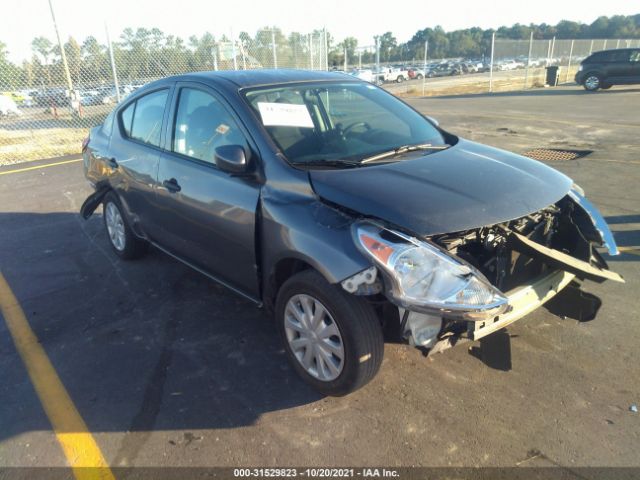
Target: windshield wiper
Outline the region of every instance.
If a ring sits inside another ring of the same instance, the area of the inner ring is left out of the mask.
[[[387,151],[367,157],[361,160],[360,164],[372,163],[377,161],[403,154],[404,153],[420,150],[443,150],[449,148],[449,145],[416,144],[418,145],[407,145],[401,146],[395,149]]]
[[[301,161],[289,162],[293,165],[298,166],[315,166],[338,167],[355,167],[360,166],[360,161],[340,160],[311,160],[309,161]]]

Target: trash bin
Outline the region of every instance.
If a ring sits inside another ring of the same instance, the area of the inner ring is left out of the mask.
[[[546,80],[545,84],[548,86],[557,86],[559,77],[559,67],[557,66],[549,66],[547,67],[546,68]]]

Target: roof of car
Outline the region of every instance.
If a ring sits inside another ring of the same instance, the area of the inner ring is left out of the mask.
[[[345,73],[291,69],[257,69],[255,70],[238,70],[197,72],[174,77],[175,80],[199,79],[212,81],[225,80],[232,83],[241,88],[263,85],[277,84],[298,82],[342,80],[354,80],[358,81],[358,79]]]
[[[626,51],[634,51],[639,50],[638,48],[630,47],[626,48],[618,48],[602,50],[596,51],[592,53],[592,55],[597,54],[613,52]]]

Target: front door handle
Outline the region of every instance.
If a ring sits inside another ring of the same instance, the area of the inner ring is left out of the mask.
[[[115,158],[109,158],[107,161],[107,163],[111,168],[116,169],[117,169],[119,165]]]
[[[174,193],[178,192],[182,189],[175,178],[171,178],[171,179],[163,181],[163,185],[170,193]]]

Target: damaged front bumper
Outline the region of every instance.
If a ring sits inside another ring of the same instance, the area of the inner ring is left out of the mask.
[[[549,273],[538,278],[528,285],[518,287],[506,293],[508,300],[508,307],[505,313],[497,316],[492,319],[467,323],[467,330],[463,337],[472,340],[478,340],[507,326],[522,318],[541,306],[554,297],[574,280],[575,274],[561,270]]]
[[[400,333],[409,344],[431,350],[439,350],[443,343],[455,344],[458,340],[478,340],[513,323],[556,297],[547,307],[552,313],[584,321],[594,318],[601,304],[598,298],[579,289],[581,280],[625,282],[622,276],[610,270],[596,247],[605,247],[610,255],[616,255],[618,251],[613,235],[600,213],[585,198],[580,188],[574,185],[570,193],[553,205],[511,221],[470,230],[436,235],[420,239],[374,224],[369,227],[357,227],[357,238],[380,267],[374,266],[343,281],[342,286],[348,292],[357,295],[373,295],[384,292],[388,300],[398,308]],[[440,272],[440,263],[425,260],[426,255],[405,255],[405,251],[430,249],[432,255],[434,247],[460,264],[468,266],[469,275],[447,266],[449,275],[459,279],[473,277],[482,279],[484,289],[491,288],[499,302],[479,301],[474,299],[487,297],[487,292],[476,288],[461,287],[453,281],[450,286],[442,281],[433,291],[442,292],[442,298],[427,290],[423,296],[406,294],[406,288],[437,283],[435,272]],[[454,298],[468,298],[475,301],[442,301],[454,288],[459,289]],[[434,264],[430,271],[423,266]]]

